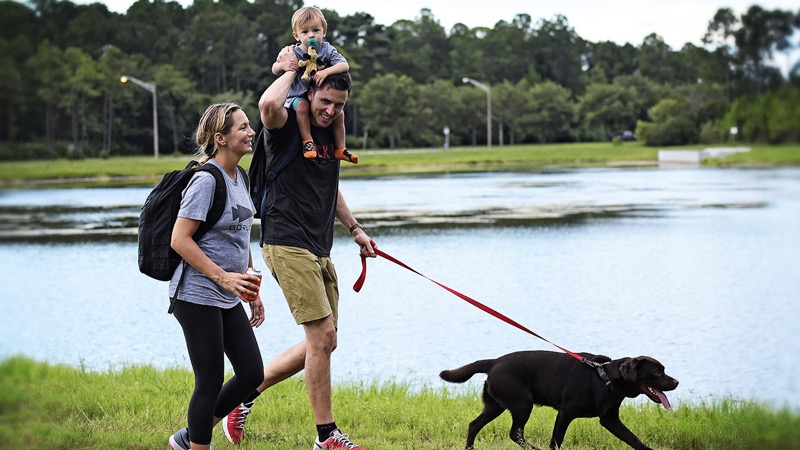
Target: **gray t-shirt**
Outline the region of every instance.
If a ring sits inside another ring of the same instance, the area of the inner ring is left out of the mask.
[[[237,273],[244,273],[248,266],[251,229],[255,209],[245,183],[237,169],[237,180],[233,181],[213,158],[206,163],[215,165],[220,168],[227,185],[227,198],[224,211],[219,221],[197,242],[200,249],[213,261],[225,271]],[[178,300],[228,309],[236,306],[240,299],[233,293],[223,288],[186,263],[187,272],[182,282],[178,296]],[[182,194],[182,200],[178,217],[195,220],[204,221],[212,203],[215,186],[215,180],[212,174],[205,172],[197,172],[192,178]],[[184,264],[180,263],[170,282],[169,291],[170,299],[174,295]]]

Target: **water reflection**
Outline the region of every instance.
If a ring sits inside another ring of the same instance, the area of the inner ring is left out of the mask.
[[[119,239],[128,241],[135,239],[140,207],[150,188],[62,188],[60,189],[18,190],[0,191],[0,241],[31,240],[63,241],[85,240],[96,238],[107,240]]]
[[[800,315],[800,196],[800,170],[653,170],[589,170],[343,181],[342,189],[351,207],[383,249],[427,275],[487,304],[566,348],[618,357],[650,354],[665,363],[669,372],[681,380],[676,401],[733,395],[800,407],[799,362],[787,356],[800,351],[794,324]],[[166,285],[137,273],[134,225],[148,188],[5,191],[0,194],[3,233],[28,228],[56,230],[46,241],[32,236],[0,240],[0,263],[4,287],[0,307],[0,357],[21,352],[37,359],[103,369],[131,363],[189,367],[179,326],[167,313]],[[555,349],[472,307],[428,281],[383,260],[370,261],[367,282],[359,295],[350,290],[362,267],[351,240],[343,232],[337,236],[333,255],[342,284],[342,312],[339,348],[334,357],[333,376],[338,383],[393,379],[415,385],[443,386],[436,374],[443,369],[521,349]],[[301,337],[302,330],[294,325],[274,282],[264,282],[263,291],[269,318],[256,333],[266,360]]]
[[[764,171],[674,170],[641,169],[613,170],[590,169],[578,171],[556,171],[502,174],[480,174],[343,181],[342,188],[351,203],[362,221],[368,221],[373,229],[415,227],[500,226],[524,226],[547,222],[579,222],[589,218],[610,217],[652,217],[682,208],[759,208],[767,206],[762,194]],[[39,190],[13,190],[0,193],[0,240],[72,240],[76,237],[130,240],[136,233],[139,210],[151,187],[130,187],[126,188],[86,188]]]

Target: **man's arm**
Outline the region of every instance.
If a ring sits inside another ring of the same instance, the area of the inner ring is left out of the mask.
[[[279,55],[276,63],[288,63],[284,73],[267,88],[262,95],[258,103],[261,119],[264,125],[268,129],[281,129],[288,119],[288,114],[284,106],[290,88],[295,77],[298,65],[291,46],[286,46]]]
[[[272,73],[277,76],[278,76],[282,75],[284,71],[281,64],[276,61],[272,66]]]
[[[351,235],[359,246],[361,255],[368,257],[375,257],[377,256],[374,250],[372,240],[360,226],[356,226],[357,222],[344,199],[340,190],[337,195],[338,195],[336,212],[336,216],[339,222],[349,230],[352,229]]]

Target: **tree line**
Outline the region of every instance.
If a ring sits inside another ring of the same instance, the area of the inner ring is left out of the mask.
[[[688,43],[674,50],[656,33],[646,36],[640,45],[587,41],[578,35],[564,16],[535,20],[524,12],[491,28],[456,25],[446,31],[428,8],[415,18],[384,25],[365,12],[342,16],[334,10],[324,10],[328,23],[327,39],[349,60],[355,87],[346,108],[349,148],[443,146],[447,127],[449,145],[481,145],[487,140],[487,93],[462,79],[470,78],[491,87],[491,133],[494,145],[607,140],[620,130],[635,130],[648,145],[726,142],[735,126],[740,140],[776,143],[797,141],[800,118],[800,62],[795,61],[785,77],[770,61],[777,53],[789,53],[798,47],[800,11],[766,10],[755,4],[738,17],[728,8],[720,8],[710,22],[701,47]],[[134,84],[119,81],[124,74],[156,85],[160,152],[192,152],[191,135],[200,113],[210,101],[234,100],[242,104],[252,121],[257,119],[257,98],[274,79],[270,67],[281,47],[292,44],[290,15],[304,3],[298,0],[196,0],[187,8],[174,1],[138,0],[123,14],[111,12],[101,3],[78,5],[66,0],[33,0],[28,4],[2,0],[0,22],[0,159],[150,154],[153,150],[152,95]]]

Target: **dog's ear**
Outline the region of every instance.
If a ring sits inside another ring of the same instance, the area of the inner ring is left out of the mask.
[[[620,365],[620,372],[624,378],[635,383],[636,379],[636,369],[639,363],[639,358],[632,358]]]

